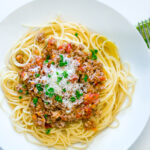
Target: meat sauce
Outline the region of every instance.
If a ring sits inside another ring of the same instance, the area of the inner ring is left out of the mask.
[[[23,68],[21,69],[20,76],[20,82],[16,88],[17,91],[25,95],[30,95],[31,99],[30,108],[34,124],[46,128],[64,128],[71,123],[75,122],[82,121],[86,129],[91,129],[96,127],[96,123],[92,120],[92,116],[96,116],[97,112],[97,106],[100,102],[100,92],[104,87],[104,83],[106,79],[103,69],[103,65],[97,60],[97,50],[92,50],[88,53],[84,52],[84,46],[80,44],[79,45],[72,43],[63,42],[61,45],[57,45],[58,41],[54,38],[50,38],[46,43],[43,33],[40,33],[36,39],[39,44],[44,42],[46,44],[43,49],[41,56],[35,55],[33,59]],[[17,56],[17,61],[22,63],[22,57]],[[52,83],[55,82],[54,76],[56,79],[56,83]],[[68,68],[72,68],[71,72]],[[66,85],[63,85],[65,81]]]

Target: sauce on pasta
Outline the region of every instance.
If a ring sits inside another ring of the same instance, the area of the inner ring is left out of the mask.
[[[127,67],[121,62],[116,45],[112,42],[102,35],[90,31],[84,26],[80,24],[71,22],[67,22],[57,19],[43,26],[31,27],[27,33],[13,46],[7,58],[7,71],[4,71],[1,76],[1,86],[3,91],[12,110],[11,115],[11,119],[14,127],[17,132],[31,135],[37,139],[37,142],[31,138],[26,138],[31,142],[40,145],[58,148],[66,148],[74,144],[79,143],[88,145],[91,140],[97,133],[110,126],[112,122],[116,120],[116,116],[122,108],[122,104],[128,99],[127,107],[131,105],[133,90],[134,92],[135,81],[128,67]]]

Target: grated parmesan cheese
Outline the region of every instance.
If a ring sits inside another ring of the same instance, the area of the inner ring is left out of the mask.
[[[75,75],[77,67],[81,64],[76,60],[71,59],[73,58],[69,58],[65,55],[63,55],[64,61],[67,61],[67,66],[61,67],[60,67],[56,65],[52,65],[49,67],[48,68],[47,64],[44,64],[42,70],[43,72],[44,70],[45,74],[33,80],[29,80],[29,82],[34,82],[35,84],[40,83],[42,83],[43,87],[48,84],[48,87],[47,89],[45,88],[43,89],[44,93],[45,93],[48,88],[49,88],[53,88],[54,89],[54,93],[59,95],[62,96],[62,100],[63,104],[67,109],[66,111],[67,113],[71,112],[72,107],[75,105],[79,104],[83,102],[83,97],[82,97],[78,100],[74,101],[76,102],[71,102],[70,99],[72,97],[76,97],[75,93],[76,93],[77,89],[80,93],[86,92],[86,89],[83,84],[74,82],[75,83],[71,83],[67,84],[67,81],[71,79],[73,75]],[[31,71],[37,72],[39,71],[39,67],[38,66],[36,67],[29,70]],[[64,72],[65,70],[68,74],[68,77],[66,78],[64,78],[62,73]],[[62,77],[62,79],[58,84],[57,80],[58,77]],[[64,89],[66,89],[66,92],[61,91]],[[49,74],[52,77],[48,77]],[[46,94],[45,97],[48,97]],[[50,103],[50,100],[49,101]]]
[[[29,71],[36,73],[38,73],[40,68],[41,67],[37,66],[33,68],[28,69],[30,70]]]

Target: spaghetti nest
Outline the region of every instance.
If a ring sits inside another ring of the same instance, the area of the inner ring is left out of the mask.
[[[98,133],[110,125],[116,118],[117,113],[121,110],[126,98],[128,98],[127,108],[131,104],[133,91],[134,91],[135,81],[129,70],[129,67],[125,67],[120,60],[116,45],[105,37],[97,33],[92,33],[84,26],[80,24],[69,22],[64,22],[58,19],[46,25],[31,27],[25,36],[23,36],[11,50],[7,65],[8,70],[4,72],[1,78],[1,86],[9,104],[12,109],[11,118],[13,125],[17,132],[25,134],[28,140],[39,145],[58,148],[67,148],[67,147],[77,143],[86,144]],[[32,135],[35,139],[29,137],[26,135]]]

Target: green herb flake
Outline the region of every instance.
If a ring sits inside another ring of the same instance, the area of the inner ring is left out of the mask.
[[[44,62],[46,64],[50,61],[46,59]]]
[[[50,103],[47,102],[43,102],[47,105]]]
[[[76,98],[75,97],[71,97],[70,100],[71,102],[75,102]]]
[[[95,54],[99,53],[98,52],[98,50],[96,49],[94,49]]]
[[[51,78],[51,76],[52,75],[48,74],[48,77]]]
[[[55,100],[61,103],[62,103],[62,96],[56,95]]]
[[[27,88],[27,87],[24,83],[22,86],[23,88]]]
[[[48,94],[49,98],[52,98],[53,97],[55,93],[50,93]]]
[[[53,65],[55,65],[55,62],[50,63]]]
[[[46,90],[47,89],[49,85],[47,83],[45,86]]]
[[[45,93],[48,97],[49,93],[47,90]]]
[[[50,133],[51,129],[52,128],[47,128],[49,129],[46,129],[45,133],[48,134]]]
[[[19,96],[19,99],[22,99],[22,96]]]
[[[80,93],[79,90],[76,90],[76,94],[75,92],[76,96],[77,97],[75,98],[80,99],[81,96],[83,96],[83,93]]]
[[[47,55],[46,58],[47,60],[50,59],[50,55]]]
[[[59,72],[56,72],[56,75],[59,75]]]
[[[49,87],[48,92],[54,93],[54,88],[50,88]]]
[[[63,55],[60,55],[60,61],[64,62],[63,61]]]
[[[59,65],[60,67],[67,66],[68,62],[67,64],[67,61],[63,62],[60,62]]]
[[[86,83],[88,79],[88,78],[89,77],[85,74],[84,78],[83,78]]]
[[[44,118],[47,119],[48,115],[46,114],[44,114]]]
[[[70,84],[70,81],[67,81],[67,84]]]
[[[95,50],[91,50],[92,55],[91,58],[92,60],[96,60],[97,58],[96,54],[98,53],[98,50],[94,49]]]
[[[20,89],[19,90],[18,92],[21,93],[24,91]]]
[[[76,31],[75,36],[78,37],[78,33]]]
[[[92,60],[96,60],[97,58],[96,54],[95,56],[94,54],[92,57]]]
[[[38,91],[38,94],[41,95],[42,93]]]
[[[61,90],[65,93],[66,91],[65,87],[64,89]]]
[[[47,91],[45,92],[46,95],[51,98],[54,96],[55,93],[54,93],[54,88],[52,88],[50,87],[50,88],[48,88],[48,84],[44,86],[46,86]],[[47,88],[48,88],[48,89]]]
[[[38,99],[39,98],[35,97],[34,96],[33,101],[34,106],[37,106]]]
[[[36,89],[37,87],[38,91],[43,91],[42,85],[40,84],[36,84]]]
[[[59,83],[62,79],[62,77],[57,77],[57,83]]]
[[[64,63],[64,66],[67,66],[68,62],[66,60]]]
[[[66,60],[64,63],[64,60],[63,55],[60,55],[60,59],[59,64],[60,67],[66,66],[68,64]]]
[[[63,78],[67,78],[68,76],[68,75],[67,71],[65,71],[61,74],[65,77]]]
[[[37,78],[41,75],[36,73],[35,76]]]

